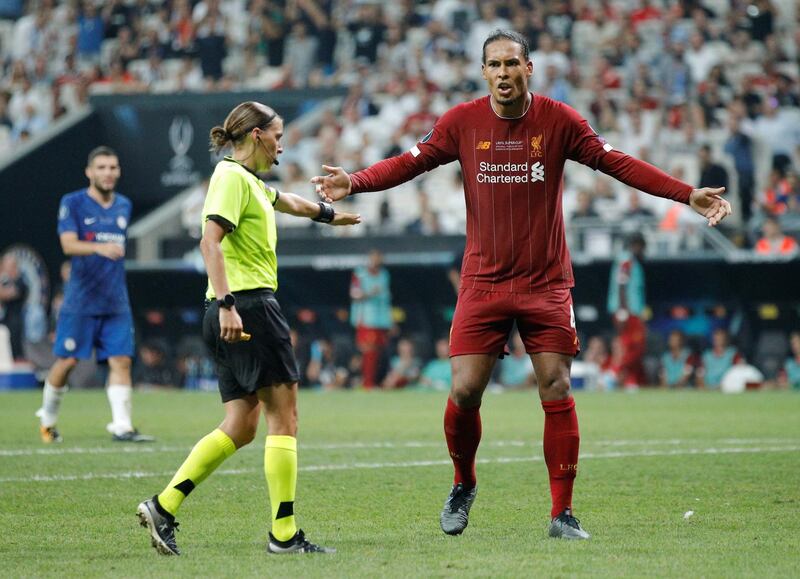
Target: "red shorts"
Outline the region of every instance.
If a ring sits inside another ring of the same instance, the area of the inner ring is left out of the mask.
[[[450,334],[450,356],[473,354],[503,354],[515,320],[527,353],[550,352],[574,356],[581,350],[576,331],[571,294],[569,288],[530,294],[495,292],[462,288],[459,293]]]

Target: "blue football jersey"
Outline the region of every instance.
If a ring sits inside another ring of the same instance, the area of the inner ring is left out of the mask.
[[[104,315],[130,312],[130,306],[125,276],[124,259],[112,260],[96,254],[84,256],[73,256],[70,279],[66,285],[62,311],[70,313],[78,313],[86,315]],[[58,235],[71,231],[76,233],[79,240],[98,243],[112,242],[125,245],[132,207],[131,201],[123,195],[115,194],[113,204],[108,208],[104,208],[89,195],[86,188],[65,195],[61,201],[58,217]]]

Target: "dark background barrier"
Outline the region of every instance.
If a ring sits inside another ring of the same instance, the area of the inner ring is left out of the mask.
[[[693,317],[712,317],[711,310],[718,305],[723,305],[726,324],[731,325],[739,346],[746,351],[753,346],[754,336],[763,329],[795,330],[800,326],[800,294],[797,281],[800,277],[800,261],[778,264],[730,264],[720,260],[700,262],[646,261],[647,299],[652,311],[651,328],[655,333],[668,331],[673,325],[669,321],[674,315],[685,316],[688,324]],[[206,281],[205,275],[195,271],[170,272],[141,270],[128,273],[131,298],[140,320],[140,337],[164,336],[175,342],[188,333],[198,332]],[[401,309],[405,319],[401,326],[405,332],[421,333],[435,337],[446,335],[456,296],[447,276],[448,266],[440,263],[427,265],[389,265],[392,282],[393,304]],[[281,267],[278,297],[291,322],[300,309],[312,309],[322,317],[332,318],[336,309],[349,307],[350,269],[320,269],[309,266]],[[589,265],[575,266],[576,286],[573,293],[579,332],[583,338],[596,334],[607,334],[612,326],[605,308],[611,262],[597,262]],[[160,322],[155,324],[148,322],[148,316]],[[387,258],[402,256],[388,252]],[[421,245],[428,239],[418,238]],[[675,314],[675,306],[683,307]]]

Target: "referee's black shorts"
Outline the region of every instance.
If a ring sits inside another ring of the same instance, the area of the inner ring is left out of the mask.
[[[219,307],[216,301],[207,301],[203,324],[203,337],[209,351],[217,364],[220,394],[223,402],[243,398],[253,394],[259,389],[281,383],[291,383],[299,380],[299,373],[290,338],[289,327],[271,288],[236,292],[236,309],[242,319],[244,331],[252,335],[252,339],[231,344],[220,339]]]

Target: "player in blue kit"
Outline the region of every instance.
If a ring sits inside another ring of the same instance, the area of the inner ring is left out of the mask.
[[[57,323],[54,353],[57,358],[47,377],[43,392],[43,403],[37,414],[41,422],[40,430],[42,441],[46,443],[63,441],[56,427],[60,407],[69,374],[80,359],[90,358],[94,349],[98,363],[107,362],[109,367],[107,392],[113,419],[106,427],[116,442],[148,442],[155,439],[138,432],[132,425],[131,412],[132,387],[131,360],[134,352],[133,323],[126,283],[124,264],[126,234],[131,215],[132,201],[114,191],[121,174],[118,157],[112,149],[102,146],[90,151],[86,172],[90,187],[66,194],[61,201],[58,217],[58,232],[63,252],[71,258],[71,275],[66,285],[64,299]]]

